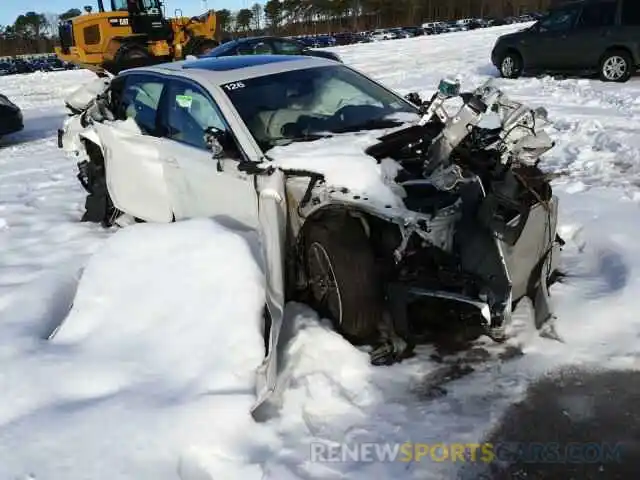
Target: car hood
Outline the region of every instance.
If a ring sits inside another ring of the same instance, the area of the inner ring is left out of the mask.
[[[527,27],[518,31],[503,35],[498,38],[498,42],[514,40],[519,38],[523,36],[523,34],[527,33],[528,31],[531,27]]]
[[[330,202],[332,197],[339,197],[341,203],[365,204],[384,210],[406,209],[403,200],[406,194],[401,186],[395,183],[396,174],[403,168],[401,163],[389,158],[378,160],[367,153],[368,149],[379,142],[379,138],[389,133],[405,128],[408,123],[392,128],[339,134],[309,142],[298,142],[283,146],[275,147],[268,151],[271,164],[286,171],[291,170],[312,172],[322,177],[322,181],[315,188],[316,193],[322,192],[319,196]],[[308,178],[302,184],[308,183]]]

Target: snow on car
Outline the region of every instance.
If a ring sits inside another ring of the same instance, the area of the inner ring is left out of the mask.
[[[305,301],[333,321],[336,329],[355,344],[372,344],[372,362],[388,364],[406,357],[434,319],[450,314],[478,324],[480,332],[502,342],[515,305],[527,295],[533,302],[539,327],[551,317],[547,290],[558,262],[557,201],[536,162],[554,144],[544,132],[546,113],[509,100],[501,91],[487,84],[470,93],[461,93],[456,82],[444,81],[430,101],[406,100],[351,68],[325,59],[283,55],[197,60],[131,70],[106,82],[101,78],[94,83],[106,87],[91,102],[71,96],[67,102],[75,113],[60,132],[60,145],[79,158],[80,180],[88,192],[86,218],[109,223],[123,212],[141,221],[168,222],[203,216],[260,233],[268,286],[265,327],[268,349],[257,409],[276,386],[276,347],[281,336],[284,303],[291,300]],[[446,114],[445,103],[462,97],[462,106],[452,115]],[[333,144],[334,158],[317,157],[317,147]],[[498,126],[482,126],[482,121],[493,116]]]

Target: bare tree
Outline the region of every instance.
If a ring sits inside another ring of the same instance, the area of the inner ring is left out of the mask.
[[[263,12],[263,7],[260,3],[255,3],[251,8],[251,10],[253,14],[253,18],[254,26],[255,30],[260,30],[261,28],[261,19]]]

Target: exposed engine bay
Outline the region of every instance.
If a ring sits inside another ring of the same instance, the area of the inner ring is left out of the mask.
[[[369,228],[369,238],[375,252],[393,326],[388,345],[379,352],[379,363],[392,363],[415,337],[416,323],[432,321],[444,311],[434,306],[446,304],[458,319],[467,314],[481,324],[485,333],[496,340],[503,340],[514,306],[527,295],[533,301],[538,328],[552,317],[548,299],[548,287],[555,271],[562,240],[556,235],[557,203],[547,177],[539,167],[540,156],[555,145],[543,128],[549,124],[545,109],[535,110],[509,99],[489,82],[470,93],[460,93],[458,82],[442,80],[437,93],[427,103],[414,96],[408,98],[421,107],[422,119],[417,123],[382,137],[365,152],[379,161],[390,158],[403,166],[394,179],[407,210],[390,208],[367,211],[381,221]],[[445,107],[461,99],[463,104],[453,115]],[[492,116],[495,124],[486,127],[482,121]],[[309,192],[318,192],[311,181]]]

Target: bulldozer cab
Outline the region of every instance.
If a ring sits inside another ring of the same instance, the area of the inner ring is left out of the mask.
[[[119,17],[114,17],[109,20],[113,26],[126,25],[130,26],[131,30],[134,35],[147,35],[150,40],[167,40],[171,33],[171,29],[163,14],[162,3],[158,0],[111,0],[111,10],[114,12],[126,12],[129,16],[125,18]]]

